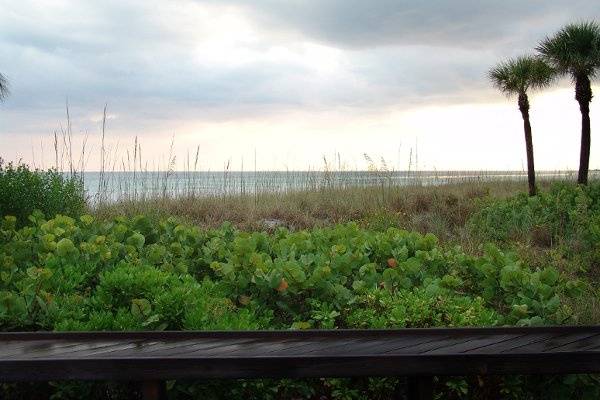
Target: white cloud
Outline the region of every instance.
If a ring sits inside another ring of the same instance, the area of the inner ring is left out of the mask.
[[[265,162],[263,168],[282,168],[282,161],[300,169],[305,164],[318,165],[324,152],[340,151],[360,166],[363,151],[395,158],[401,141],[405,150],[418,140],[423,164],[444,168],[520,168],[521,149],[519,118],[508,101],[490,87],[485,74],[492,63],[532,48],[540,37],[575,17],[599,17],[600,7],[584,0],[516,1],[489,3],[471,0],[419,2],[383,0],[370,2],[333,0],[277,1],[108,0],[104,1],[43,0],[0,0],[0,70],[11,79],[13,96],[0,107],[0,138],[4,144],[2,156],[10,158],[25,156],[64,122],[64,104],[68,97],[75,131],[93,134],[99,131],[104,103],[109,102],[109,132],[113,141],[132,143],[135,135],[147,144],[147,155],[161,155],[174,133],[182,151],[198,144],[207,149],[205,166],[219,167],[226,158],[249,158],[248,149],[259,148]],[[559,96],[550,101],[541,96],[537,120],[546,132],[538,147],[549,151],[548,143],[558,144],[561,133],[578,124],[572,116],[555,123]],[[577,146],[577,138],[569,136],[569,156],[557,161],[554,156],[537,164],[576,167],[570,146]],[[495,140],[494,149],[506,142],[507,155],[495,157],[486,154],[485,145]],[[483,146],[477,151],[449,152],[453,143]],[[572,106],[564,92],[558,92],[564,108]],[[483,140],[482,130],[490,130]],[[90,169],[96,164],[92,155]]]

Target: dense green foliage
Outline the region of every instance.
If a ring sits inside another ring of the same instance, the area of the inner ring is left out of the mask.
[[[541,55],[554,65],[560,73],[571,75],[575,79],[579,76],[586,76],[590,78],[594,77],[600,68],[600,24],[595,21],[588,21],[568,24],[562,28],[551,37],[548,37],[541,42],[537,48]]]
[[[547,87],[551,84],[555,74],[553,68],[540,58],[531,56],[521,56],[501,63],[492,68],[489,73],[489,77],[494,86],[502,92],[510,96],[526,93],[531,89],[542,89]]]
[[[15,217],[3,217],[0,233],[0,324],[3,330],[94,330],[367,328],[490,325],[512,324],[525,325],[569,322],[571,311],[561,298],[576,296],[580,286],[579,282],[565,280],[554,268],[532,270],[511,255],[488,245],[481,257],[467,255],[459,248],[444,249],[433,235],[422,235],[392,228],[382,232],[366,230],[353,223],[308,231],[241,232],[226,224],[219,229],[206,231],[171,219],[154,221],[142,216],[99,222],[87,214],[77,219],[60,215],[47,221],[39,211],[30,217],[30,225],[18,229]],[[290,397],[313,398],[325,393],[329,398],[388,398],[396,380],[366,379],[350,385],[344,380],[297,382],[241,381],[238,385],[178,384],[170,393],[177,398],[188,398],[199,391],[242,398],[286,398]],[[56,386],[57,398],[68,397],[71,392],[93,397],[94,385],[77,384]],[[465,382],[441,380],[451,395],[457,396],[469,390]],[[7,393],[17,393],[21,388],[6,386]],[[508,381],[494,384],[499,388],[512,386]]]
[[[506,199],[487,199],[469,222],[471,230],[480,238],[504,242],[528,240],[534,245],[557,248],[563,256],[574,261],[578,268],[588,271],[600,263],[600,184],[596,182],[586,186],[578,186],[566,183],[555,183],[548,192],[543,192],[532,198],[522,194]]]
[[[84,189],[81,180],[77,177],[68,178],[55,170],[49,170],[45,171],[31,168],[24,164],[4,163],[0,157],[0,216],[7,215],[16,216],[19,227],[28,222],[27,219],[34,210],[39,210],[48,215],[63,214],[73,216],[81,215],[85,207]]]
[[[482,257],[468,256],[458,248],[443,250],[433,235],[421,235],[391,228],[384,232],[366,231],[353,224],[308,231],[291,232],[282,229],[273,234],[238,232],[228,224],[217,230],[205,231],[178,223],[173,219],[155,223],[144,217],[97,223],[89,214],[76,219],[61,215],[47,221],[39,214],[32,216],[32,225],[17,230],[14,218],[4,217],[0,253],[2,263],[0,321],[6,329],[32,330],[47,329],[70,330],[110,329],[207,329],[405,327],[516,324],[537,324],[562,321],[568,315],[560,306],[559,295],[566,289],[576,288],[576,284],[562,282],[557,271],[551,268],[532,271],[508,254],[488,245]]]

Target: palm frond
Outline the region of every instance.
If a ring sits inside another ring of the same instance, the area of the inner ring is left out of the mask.
[[[10,93],[8,81],[4,75],[0,74],[0,101],[4,100]]]
[[[555,76],[555,70],[543,60],[541,58],[532,56],[522,56],[517,58],[507,60],[493,67],[489,72],[489,77],[495,87],[508,96],[525,93],[530,89],[540,89],[549,86],[552,82]]]
[[[550,86],[554,81],[557,75],[557,73],[555,69],[540,57],[528,57],[530,58],[527,62],[525,68],[526,73],[528,76],[529,84],[529,88],[538,90]]]
[[[600,24],[594,21],[589,21],[566,25],[553,36],[545,38],[536,48],[538,52],[562,74],[569,74],[573,76],[580,75],[591,77],[598,73],[600,66]]]

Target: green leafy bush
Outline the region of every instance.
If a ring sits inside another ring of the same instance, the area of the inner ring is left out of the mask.
[[[587,186],[582,186],[566,183],[555,183],[548,192],[540,192],[536,197],[530,197],[523,193],[507,199],[488,199],[484,201],[479,211],[475,213],[469,222],[470,230],[483,240],[491,240],[505,242],[526,240],[535,245],[558,248],[566,258],[577,260],[577,265],[584,269],[600,264],[600,183],[595,182]]]
[[[553,268],[531,270],[509,254],[489,245],[480,257],[467,255],[459,248],[446,249],[440,246],[435,236],[413,233],[393,228],[382,231],[365,230],[353,223],[308,231],[240,232],[227,223],[219,229],[204,231],[171,219],[156,221],[143,216],[98,222],[89,214],[76,218],[60,215],[48,221],[38,214],[31,217],[31,225],[18,228],[14,217],[3,217],[0,230],[0,324],[3,330],[67,330],[304,329],[519,325],[552,324],[568,321],[571,312],[561,298],[576,295],[580,283],[566,280]],[[260,394],[260,398],[313,398],[323,394],[331,398],[388,398],[397,380],[365,379],[348,384],[348,380],[288,381],[256,381],[227,385],[215,383],[176,385],[171,392],[174,398],[190,398],[195,393],[217,393],[214,397],[247,398]],[[69,398],[68,393],[93,393],[88,385],[60,385],[54,389],[57,398]],[[464,385],[447,386],[449,393],[465,391]]]
[[[81,181],[77,176],[69,178],[53,169],[45,171],[31,168],[24,164],[5,163],[0,158],[0,217],[8,215],[15,216],[20,227],[28,222],[27,218],[32,214],[35,209],[50,217],[60,214],[75,216],[82,214],[85,207],[84,189]]]

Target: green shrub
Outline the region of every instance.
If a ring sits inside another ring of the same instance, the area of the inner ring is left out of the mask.
[[[48,217],[53,217],[58,214],[77,216],[83,213],[85,206],[84,190],[82,181],[76,176],[69,178],[55,170],[46,170],[32,169],[24,164],[5,163],[0,158],[0,217],[9,215],[17,217],[17,223],[20,227],[28,222],[27,218],[32,214],[34,210],[38,210]]]
[[[483,202],[479,211],[474,214],[468,224],[471,231],[481,239],[502,242],[528,241],[534,245],[557,247],[565,257],[577,260],[577,265],[584,269],[600,264],[600,183],[594,182],[587,186],[582,186],[566,183],[555,183],[548,192],[541,192],[536,196],[530,197],[523,193],[506,199],[488,199]]]
[[[5,216],[0,225],[0,326],[5,330],[111,330],[304,329],[519,325],[567,323],[571,313],[563,298],[577,296],[579,282],[567,280],[552,268],[532,269],[491,245],[478,257],[465,254],[460,248],[444,249],[434,237],[392,228],[382,231],[362,229],[353,223],[306,231],[240,232],[227,223],[219,229],[204,231],[171,219],[157,221],[141,216],[99,222],[87,214],[77,218],[60,215],[48,220],[37,214],[31,218],[32,225],[18,228],[14,217]],[[329,379],[308,381],[243,381],[236,384],[208,383],[176,384],[170,392],[174,398],[193,398],[194,393],[203,393],[203,398],[313,398],[323,396],[333,399],[388,398],[399,380],[374,379],[350,380]],[[132,397],[131,389],[121,386],[100,389],[92,384],[61,384],[48,390],[57,398],[73,398],[76,393],[93,399],[109,392],[115,398]],[[439,382],[454,398],[471,387],[464,382],[443,380]],[[4,389],[7,398],[24,387],[6,385]]]

